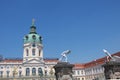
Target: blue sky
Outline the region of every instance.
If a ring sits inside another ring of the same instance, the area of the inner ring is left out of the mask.
[[[102,49],[107,49],[111,54],[120,51],[120,1],[118,0],[33,0],[0,0],[0,38],[0,54],[1,54],[5,57],[22,57],[23,51],[23,39],[24,35],[28,34],[30,29],[32,19],[35,18],[36,21],[35,24],[37,28],[37,33],[38,33],[43,37],[44,53],[44,57],[53,58],[59,58],[61,53],[65,50],[70,49],[72,53],[68,55],[69,62],[74,63],[82,63],[87,62],[106,56],[103,52]]]

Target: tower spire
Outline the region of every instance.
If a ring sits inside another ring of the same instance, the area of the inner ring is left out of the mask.
[[[35,33],[36,35],[36,30],[35,23],[35,19],[32,19],[32,26],[30,28],[30,34]]]
[[[33,17],[32,21],[32,25],[33,27],[35,23],[35,19]]]

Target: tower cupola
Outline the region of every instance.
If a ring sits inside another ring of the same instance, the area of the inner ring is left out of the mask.
[[[34,60],[43,62],[43,52],[42,37],[38,34],[37,34],[35,25],[34,24],[34,20],[32,20],[32,24],[30,28],[30,32],[26,35],[24,37],[24,41],[23,48],[24,46],[23,55],[23,62],[25,63],[29,61]]]
[[[29,35],[28,33],[25,37],[24,35],[24,44],[27,43],[42,43],[42,37],[41,36],[37,34],[35,25],[34,24],[34,20],[32,20],[32,27],[31,25],[30,30]]]

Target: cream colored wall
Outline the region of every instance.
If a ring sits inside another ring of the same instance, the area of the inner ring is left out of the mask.
[[[23,70],[19,68],[21,67],[22,69],[22,64],[20,63],[2,63],[1,61],[0,65],[0,71],[3,71],[3,77],[7,77],[7,71],[9,71],[9,76],[13,77],[13,71],[16,71],[17,74],[15,75],[18,76],[18,72]],[[1,68],[2,66],[3,68],[2,70]]]
[[[74,75],[73,73],[73,77],[77,80],[83,80],[84,79],[85,80],[85,72],[83,68],[79,68],[81,69],[73,69]]]
[[[104,80],[105,79],[104,72],[104,67],[103,69],[102,65],[95,65],[97,66],[90,67],[85,69],[85,76],[86,80],[91,80],[97,78],[101,79],[99,80]]]
[[[24,64],[20,63],[11,63],[7,64],[3,63],[0,63],[0,67],[0,71],[3,71],[3,77],[7,77],[7,75],[6,71],[10,71],[9,76],[12,77],[13,77],[13,71],[16,71],[18,73],[14,76],[18,77],[19,75],[19,71],[22,71],[22,75],[21,73],[22,76],[26,76],[26,68],[30,68],[30,76],[32,76],[32,68],[37,68],[36,69],[36,75],[38,75],[38,68],[42,68],[43,72],[44,76],[45,74],[45,70],[47,70],[47,75],[50,76],[51,75],[50,72],[52,68],[54,74],[55,72],[53,68],[53,67],[56,63],[53,64],[52,62],[52,66],[50,62],[49,64],[43,66],[39,66],[35,67],[35,65],[32,66],[34,67],[30,66],[26,66],[26,67],[22,65]],[[3,68],[2,70],[1,68],[2,66]],[[20,68],[21,66],[21,70]],[[8,67],[9,67],[9,68],[8,69]],[[46,68],[45,69],[45,67],[46,67]]]
[[[36,44],[36,47],[32,47],[32,44],[30,43],[26,43],[28,44],[24,44],[23,55],[23,62],[26,62],[26,58],[28,62],[29,60],[34,59],[40,60],[41,58],[43,61],[43,48],[42,44]],[[32,55],[32,49],[35,49],[35,56]],[[26,49],[28,49],[28,54],[30,55],[26,56]],[[40,51],[40,57],[39,54],[39,49]]]

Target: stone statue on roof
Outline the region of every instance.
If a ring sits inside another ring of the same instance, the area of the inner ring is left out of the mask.
[[[61,62],[68,62],[67,55],[72,51],[69,50],[65,50],[67,51],[63,51],[61,54],[61,58],[58,60]]]
[[[112,59],[109,61],[120,62],[120,57],[118,56],[111,56],[111,55],[107,50],[103,49],[103,52],[107,54],[106,55],[110,57]]]

